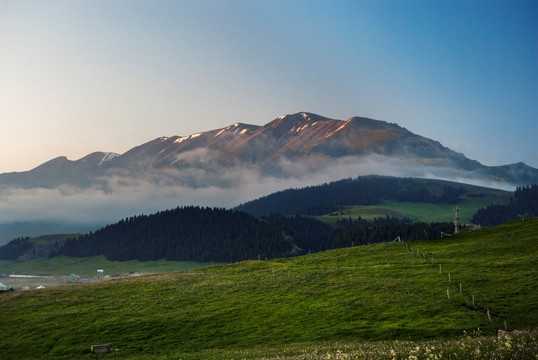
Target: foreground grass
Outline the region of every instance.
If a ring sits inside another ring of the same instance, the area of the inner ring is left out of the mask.
[[[504,359],[535,360],[538,355],[538,333],[534,331],[505,336],[484,336],[477,332],[467,334],[457,339],[426,340],[410,341],[393,340],[379,341],[352,341],[305,343],[297,343],[270,347],[260,346],[244,349],[214,349],[192,354],[173,354],[165,356],[135,355],[132,359],[269,359],[292,360],[366,359],[389,360],[399,359],[420,360],[448,359],[457,360],[485,359],[489,360],[494,359],[500,360]],[[118,352],[106,356],[112,358],[121,357]]]
[[[325,359],[330,358],[392,358],[409,354],[426,359],[426,347],[447,359],[449,352],[458,353],[451,358],[466,358],[466,349],[480,343],[480,351],[513,352],[520,348],[536,357],[536,334],[531,333],[514,340],[510,351],[491,335],[506,322],[508,327],[518,329],[535,329],[538,322],[538,264],[537,240],[538,218],[450,238],[404,244],[389,243],[330,251],[297,258],[247,262],[208,268],[186,273],[175,272],[81,286],[1,294],[0,353],[7,358],[94,358],[89,352],[91,344],[106,344],[116,350],[105,357],[146,359],[183,358],[187,359],[256,358]],[[469,334],[479,328],[483,336],[462,337],[465,331]]]

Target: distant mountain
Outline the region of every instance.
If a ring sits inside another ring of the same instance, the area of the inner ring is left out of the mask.
[[[345,178],[371,174],[421,178],[436,178],[514,190],[516,186],[538,183],[538,170],[521,163],[493,167],[483,165],[430,139],[415,134],[395,124],[355,116],[345,121],[327,118],[312,113],[302,112],[277,118],[263,126],[238,123],[223,128],[183,136],[161,137],[135,147],[125,153],[95,152],[75,161],[62,157],[55,158],[29,171],[0,174],[0,244],[16,237],[43,235],[29,230],[42,227],[49,229],[47,233],[85,232],[89,225],[104,225],[135,214],[149,213],[182,205],[192,205],[232,207],[258,197],[289,188],[309,186]],[[1,238],[2,234],[10,234],[10,238]],[[21,224],[32,225],[21,229]],[[65,224],[52,227],[47,224]]]
[[[53,188],[64,184],[81,188],[99,185],[106,189],[106,177],[113,176],[135,177],[160,176],[159,172],[167,174],[160,181],[198,187],[211,186],[230,186],[219,175],[223,167],[243,166],[279,177],[297,176],[327,165],[337,159],[377,155],[397,161],[407,165],[426,166],[432,169],[444,169],[443,174],[457,173],[478,178],[513,184],[530,184],[538,182],[538,170],[521,163],[492,167],[483,165],[443,146],[439,142],[417,135],[395,124],[359,117],[352,117],[346,121],[331,119],[310,113],[303,112],[297,114],[281,116],[263,126],[236,123],[227,127],[185,136],[162,137],[136,147],[123,154],[96,152],[76,161],[71,161],[64,157],[58,157],[26,172],[0,174],[0,188],[10,186],[26,188],[38,187]],[[205,176],[170,172],[166,170],[202,170]],[[293,164],[302,163],[300,167]]]

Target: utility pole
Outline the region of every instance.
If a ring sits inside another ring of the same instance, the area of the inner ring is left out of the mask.
[[[458,217],[459,210],[457,206],[456,206],[454,210],[455,211],[454,222],[454,234],[458,234],[459,232],[459,228],[458,224],[459,216]]]

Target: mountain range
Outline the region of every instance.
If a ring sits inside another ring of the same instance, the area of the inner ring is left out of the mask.
[[[161,137],[135,147],[123,154],[104,152],[95,152],[75,161],[69,160],[64,156],[53,159],[29,171],[0,174],[0,187],[51,188],[66,184],[81,188],[98,185],[105,186],[102,178],[113,175],[124,177],[138,177],[150,174],[167,174],[166,181],[178,182],[184,185],[196,187],[211,186],[228,187],[226,180],[218,176],[223,167],[243,166],[258,170],[262,173],[280,177],[299,176],[311,171],[316,171],[337,159],[354,158],[360,159],[372,155],[378,156],[381,161],[392,160],[408,166],[428,167],[433,176],[449,171],[463,177],[496,181],[500,183],[523,185],[538,182],[538,170],[521,163],[499,166],[486,166],[446,147],[435,141],[415,134],[396,124],[360,117],[352,117],[346,121],[332,119],[309,113],[304,112],[281,116],[263,126],[238,123],[219,129],[183,136]],[[204,172],[207,176],[199,176],[199,170]],[[198,170],[198,175],[193,174],[192,170]],[[180,170],[175,174],[169,170]],[[358,161],[358,173],[361,166]]]
[[[369,174],[419,178],[435,178],[513,190],[516,186],[538,183],[538,170],[522,163],[499,166],[486,166],[444,146],[438,142],[413,133],[396,124],[362,117],[353,117],[347,120],[338,120],[304,112],[279,117],[262,126],[238,123],[226,127],[184,136],[161,137],[135,147],[122,154],[107,152],[95,152],[73,162],[62,155],[28,171],[0,174],[0,243],[22,236],[36,236],[45,234],[38,229],[47,229],[46,233],[63,233],[84,232],[129,216],[189,205],[230,207],[285,189],[316,185],[332,181]]]

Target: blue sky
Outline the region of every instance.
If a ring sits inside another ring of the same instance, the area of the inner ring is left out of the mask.
[[[439,141],[444,145],[486,165],[497,165],[521,161],[538,168],[538,1],[372,1],[302,1],[206,0],[176,1],[100,0],[54,1],[0,0],[0,143],[0,172],[28,170],[60,154],[74,160],[94,151],[122,152],[160,136],[185,135],[242,122],[262,125],[283,114],[305,111],[344,120],[352,116],[364,116],[399,124],[413,132]]]

